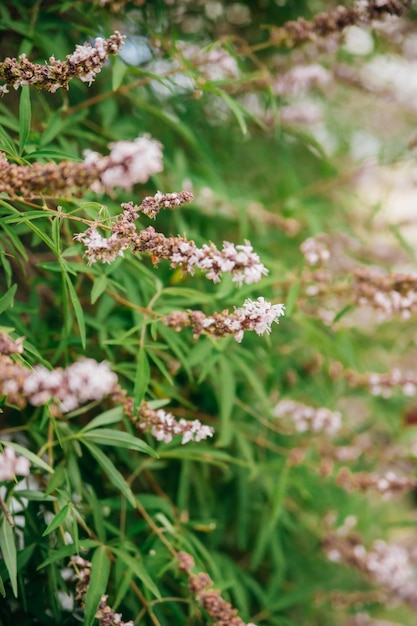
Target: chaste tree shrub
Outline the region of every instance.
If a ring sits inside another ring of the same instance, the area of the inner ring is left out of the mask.
[[[417,612],[415,526],[417,445],[415,160],[417,28],[410,0],[362,0],[343,4],[281,0],[203,1],[197,0],[8,0],[0,5],[0,402],[0,625],[69,625],[364,626],[415,625]]]

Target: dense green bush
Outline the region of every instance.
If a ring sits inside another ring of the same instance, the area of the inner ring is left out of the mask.
[[[326,2],[157,0],[87,2],[11,0],[0,5],[1,50],[0,61],[0,390],[2,405],[0,420],[0,623],[4,626],[99,624],[329,626],[415,625],[417,609],[414,499],[416,485],[416,330],[417,291],[412,212],[398,217],[413,200],[416,95],[417,31],[408,0],[370,0],[339,7]]]

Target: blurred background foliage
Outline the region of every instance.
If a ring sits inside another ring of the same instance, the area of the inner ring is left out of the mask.
[[[150,369],[145,398],[160,407],[168,404],[177,417],[196,418],[216,428],[213,441],[182,446],[178,439],[167,445],[146,437],[159,459],[116,447],[101,448],[135,494],[135,506],[129,503],[94,456],[74,435],[109,406],[91,406],[55,421],[46,407],[18,409],[5,404],[0,420],[2,439],[11,438],[35,453],[45,452],[55,472],[49,481],[38,471],[33,496],[9,484],[3,496],[22,519],[16,521],[19,597],[14,600],[6,566],[0,562],[7,597],[0,602],[1,624],[74,624],[83,620],[81,611],[62,599],[75,588],[64,572],[70,555],[105,544],[113,562],[108,589],[111,605],[137,624],[202,624],[208,619],[191,600],[168,546],[191,553],[246,622],[275,626],[375,624],[415,624],[415,608],[381,599],[371,580],[353,568],[329,561],[323,546],[326,536],[352,515],[356,518],[355,530],[368,548],[375,539],[415,542],[415,492],[387,501],[381,495],[347,491],[336,480],[340,467],[349,466],[352,472],[382,472],[392,467],[414,477],[415,400],[398,392],[387,399],[350,386],[342,372],[389,372],[394,366],[414,372],[416,363],[415,313],[405,322],[396,315],[379,323],[374,310],[364,312],[354,299],[353,273],[357,266],[415,271],[414,214],[395,221],[395,202],[412,204],[414,190],[417,36],[413,9],[402,19],[395,18],[293,48],[270,45],[271,30],[299,17],[309,18],[335,5],[319,1],[175,2],[156,1],[117,3],[15,0],[0,3],[1,58],[25,53],[33,62],[65,58],[78,43],[119,30],[128,37],[120,55],[111,59],[90,87],[74,79],[68,92],[30,92],[32,113],[30,133],[22,152],[18,148],[20,90],[12,90],[0,100],[1,148],[16,163],[80,160],[86,148],[105,153],[109,142],[149,133],[164,145],[164,171],[147,184],[106,197],[86,191],[82,196],[32,201],[1,199],[2,294],[17,283],[13,307],[2,305],[1,326],[25,338],[25,363],[64,366],[84,355],[109,362],[131,395],[136,381]],[[182,234],[198,243],[249,240],[270,271],[261,283],[237,288],[227,276],[215,286],[202,275],[190,276],[129,254],[110,265],[87,266],[72,235],[85,229],[84,222],[93,222],[102,203],[113,217],[120,212],[120,202],[138,202],[160,189],[163,193],[191,189],[196,197],[192,204],[158,215],[157,228],[168,235]],[[275,303],[286,302],[287,314],[266,338],[247,333],[241,345],[230,339],[192,338],[191,331],[175,332],[142,311],[146,307],[161,315],[177,309],[228,310],[261,295]],[[334,438],[322,433],[299,432],[273,415],[274,406],[284,398],[342,413],[342,428]],[[331,277],[323,282],[308,265],[300,249],[303,240],[324,233],[332,243]],[[321,64],[326,79],[308,89],[283,86],[279,79],[294,67]],[[218,60],[208,69],[198,51],[224,50],[228,63]],[[68,503],[68,514],[52,533],[42,535],[49,521]],[[358,455],[345,463],[337,450],[357,447]],[[51,217],[41,210],[59,208],[64,215]],[[384,213],[384,201],[389,195],[391,211]],[[86,328],[83,346],[80,317]],[[191,44],[198,50],[187,57]]]

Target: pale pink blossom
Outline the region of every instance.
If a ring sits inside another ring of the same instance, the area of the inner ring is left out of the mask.
[[[136,184],[147,182],[151,176],[163,170],[162,153],[162,146],[160,142],[153,139],[147,134],[132,141],[123,140],[110,143],[111,150],[109,156],[103,156],[93,151],[85,151],[85,164],[94,166],[99,171],[99,177],[90,188],[97,192],[102,192],[117,187],[129,190]]]
[[[26,457],[22,456],[17,457],[13,448],[9,447],[5,447],[3,451],[0,455],[0,481],[13,480],[16,475],[23,476],[28,476],[30,469],[30,462]]]
[[[286,96],[298,96],[315,87],[320,87],[325,86],[331,81],[331,75],[324,67],[318,64],[312,64],[310,65],[300,65],[296,66],[284,74],[276,77],[272,84],[272,90],[274,94]]]
[[[110,369],[106,362],[99,363],[92,359],[83,359],[70,365],[66,369],[58,368],[50,370],[41,365],[36,366],[27,374],[23,383],[23,391],[29,403],[36,406],[44,404],[53,399],[58,400],[61,411],[69,412],[90,401],[100,401],[111,392],[117,381],[117,376]]]
[[[332,411],[324,407],[315,408],[289,399],[283,399],[275,407],[273,411],[275,417],[283,418],[285,417],[291,419],[294,423],[297,431],[302,432],[310,431],[315,433],[320,432],[324,432],[331,436],[335,435],[340,429],[342,425],[340,412],[336,411]]]
[[[207,80],[216,81],[235,79],[239,77],[240,73],[238,65],[236,60],[224,47],[200,48],[196,45],[183,42],[179,42],[179,47],[183,56],[194,64]]]

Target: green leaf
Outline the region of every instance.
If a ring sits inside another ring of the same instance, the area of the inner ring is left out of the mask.
[[[3,557],[4,562],[8,571],[13,592],[16,598],[18,596],[17,581],[17,554],[14,533],[12,528],[4,516],[0,529],[0,547]]]
[[[258,375],[255,368],[251,364],[251,359],[247,350],[243,350],[241,347],[239,354],[231,353],[228,359],[233,362],[235,366],[243,375],[246,379],[247,386],[252,388],[259,400],[259,401],[263,403],[265,408],[270,407],[270,400],[267,393],[262,379]]]
[[[6,596],[6,592],[3,581],[0,575],[0,596],[1,594],[4,599]]]
[[[44,133],[40,136],[40,146],[47,146],[53,139],[59,135],[63,135],[64,131],[74,129],[79,121],[86,116],[87,112],[85,111],[81,111],[76,114],[71,115],[67,117],[63,117],[62,110],[58,110],[50,117]]]
[[[259,533],[254,548],[251,561],[251,568],[256,569],[260,564],[276,531],[276,527],[281,515],[284,503],[284,499],[288,488],[289,472],[290,468],[288,464],[284,464],[279,475],[279,481],[277,486],[274,485],[271,495],[271,506],[269,510],[270,515],[268,520],[264,519],[265,523],[259,529]]]
[[[105,290],[107,286],[108,282],[107,278],[105,275],[101,275],[94,280],[93,286],[91,292],[91,304],[94,304],[100,296]]]
[[[26,154],[25,157],[26,160],[36,160],[40,158],[45,158],[59,160],[69,160],[77,162],[81,161],[81,159],[75,158],[73,154],[63,151],[52,149],[39,149]]]
[[[355,305],[351,304],[347,304],[336,314],[334,318],[332,323],[334,324],[344,317],[345,315],[356,308]]]
[[[66,504],[55,516],[48,525],[44,532],[43,531],[42,536],[46,536],[61,525],[65,520],[68,514],[70,509],[70,505]]]
[[[407,254],[414,263],[416,259],[416,255],[413,244],[412,246],[403,235],[400,228],[397,224],[389,224],[389,228],[392,233],[397,240],[399,244]]]
[[[247,135],[247,126],[245,118],[246,110],[238,102],[223,90],[218,88],[210,88],[210,91],[212,91],[223,100],[228,106],[232,112],[235,116],[238,123],[241,129],[243,135]]]
[[[45,494],[49,495],[53,493],[58,489],[66,482],[68,478],[68,474],[67,469],[63,464],[55,465],[54,474],[50,478],[46,487]]]
[[[16,249],[23,259],[27,261],[29,257],[25,248],[18,236],[17,237],[15,233],[12,228],[10,228],[5,224],[6,220],[2,220],[2,228]]]
[[[298,280],[292,284],[288,292],[286,301],[285,306],[285,312],[286,316],[290,316],[293,312],[295,308],[296,301],[299,293],[301,284],[299,280]]]
[[[12,277],[12,268],[4,250],[0,250],[0,262],[3,268],[7,287],[11,287]]]
[[[76,553],[74,544],[70,544],[62,547],[58,550],[53,551],[51,555],[40,564],[37,568],[37,570],[40,570],[55,562],[59,560],[66,559]],[[80,542],[80,550],[83,551],[97,546],[98,542],[94,540],[89,539],[85,539]]]
[[[29,137],[31,121],[31,109],[30,90],[29,86],[23,86],[21,90],[19,105],[19,146],[20,154],[22,154],[28,138]]]
[[[111,482],[127,499],[132,506],[135,506],[135,498],[129,486],[123,476],[108,457],[95,445],[84,440],[83,443],[94,457]]]
[[[236,395],[236,383],[234,373],[229,360],[223,356],[219,360],[219,375],[217,379],[217,395],[220,408],[220,421],[221,419],[220,435],[217,444],[220,447],[229,445],[232,437],[232,432],[231,417]]]
[[[135,558],[126,552],[120,549],[116,548],[110,547],[111,551],[125,563],[129,570],[129,571],[134,573],[156,598],[162,598],[158,588],[147,572],[144,566]]]
[[[112,90],[115,91],[119,88],[122,82],[128,68],[126,64],[118,57],[116,57],[113,62],[112,67]]]
[[[104,546],[99,546],[94,552],[91,563],[91,573],[88,588],[85,599],[84,618],[84,626],[91,626],[94,621],[102,595],[104,595],[107,587],[110,571],[110,561]]]
[[[17,289],[17,284],[14,284],[0,299],[0,313],[2,313],[9,308],[11,308],[13,304],[14,298],[15,293]]]
[[[56,501],[56,497],[52,496],[40,491],[27,489],[18,490],[14,492],[14,497],[18,499],[19,498],[24,498],[31,501]]]
[[[77,295],[75,289],[67,272],[62,267],[65,280],[67,285],[69,296],[73,306],[79,329],[82,346],[84,349],[86,345],[86,333],[85,324],[84,313]]]
[[[83,428],[82,432],[84,432],[121,421],[123,414],[123,406],[118,406],[104,412],[89,422],[89,424]]]
[[[188,307],[190,305],[200,303],[211,303],[213,300],[213,295],[195,289],[182,287],[169,287],[164,289],[161,293],[160,299],[166,296],[171,296],[176,298],[176,302],[179,300],[185,300]]]
[[[87,431],[88,432],[82,431],[79,433],[83,440],[87,439],[99,444],[125,448],[145,453],[157,458],[158,456],[156,452],[147,444],[142,440],[128,433],[119,431],[113,429],[97,428],[96,429]]]
[[[133,411],[135,415],[136,412],[143,399],[148,387],[150,379],[150,368],[148,358],[145,349],[141,347],[138,354],[134,388],[134,406]]]
[[[14,156],[18,156],[15,144],[8,134],[0,124],[0,150]]]
[[[17,452],[29,459],[32,464],[50,473],[54,473],[54,469],[50,466],[42,459],[35,454],[25,448],[19,444],[10,441],[0,440],[0,443],[4,446],[13,448]]]
[[[164,449],[159,451],[159,457],[162,459],[175,459],[195,461],[199,463],[216,465],[226,471],[231,463],[232,464],[247,467],[251,466],[246,461],[218,450],[204,446],[200,442],[196,445],[188,444],[185,446],[178,446],[175,448]]]

